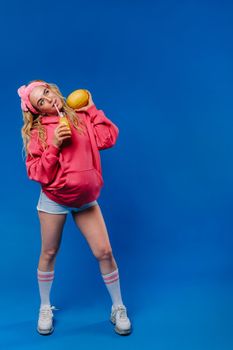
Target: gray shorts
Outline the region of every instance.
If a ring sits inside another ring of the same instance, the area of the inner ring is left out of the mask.
[[[72,211],[74,212],[78,212],[83,210],[87,208],[98,204],[96,200],[93,201],[85,204],[78,208],[76,208],[60,205],[62,204],[59,204],[47,197],[45,193],[41,190],[40,195],[37,206],[37,210],[53,214],[67,214]]]

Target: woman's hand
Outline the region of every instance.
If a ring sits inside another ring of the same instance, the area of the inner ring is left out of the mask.
[[[61,148],[60,147],[65,139],[69,139],[71,136],[71,131],[64,123],[61,123],[55,128],[54,133],[53,140],[53,144],[59,148]]]
[[[84,89],[86,92],[87,90],[87,92],[89,96],[88,104],[85,106],[74,110],[78,112],[81,111],[85,111],[90,107],[93,105],[94,105],[94,103],[92,99],[92,95],[91,94],[88,90]]]

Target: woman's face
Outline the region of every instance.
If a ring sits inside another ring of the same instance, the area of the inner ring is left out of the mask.
[[[48,87],[46,86],[36,86],[31,92],[29,96],[30,101],[33,106],[34,107],[42,114],[57,114],[57,109],[56,109],[55,105],[56,103],[58,109],[61,110],[63,106],[63,100],[54,92]]]

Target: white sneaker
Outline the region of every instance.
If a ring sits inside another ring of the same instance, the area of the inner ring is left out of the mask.
[[[123,335],[131,333],[131,323],[128,317],[127,316],[127,311],[125,306],[123,305],[118,305],[116,306],[112,305],[111,311],[111,315],[110,319],[113,324],[115,325],[115,330],[118,334]]]
[[[47,305],[41,305],[39,314],[39,318],[37,327],[37,331],[41,334],[48,334],[52,333],[54,329],[53,324],[53,314],[52,310],[58,310],[55,306]]]

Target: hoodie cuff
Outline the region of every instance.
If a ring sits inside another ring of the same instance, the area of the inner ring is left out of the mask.
[[[92,117],[95,116],[98,111],[98,110],[95,105],[94,103],[93,105],[91,105],[87,110],[86,108],[86,112]]]
[[[53,144],[50,144],[49,147],[49,152],[52,154],[57,156],[59,154],[60,150],[61,149]]]

